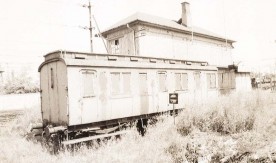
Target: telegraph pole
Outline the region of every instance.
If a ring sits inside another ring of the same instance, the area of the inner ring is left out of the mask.
[[[82,5],[82,7],[87,7],[89,10],[89,27],[80,27],[87,30],[88,28],[90,32],[90,43],[91,53],[93,53],[93,29],[94,29],[92,25],[92,21],[94,20],[95,24],[96,27],[99,33],[100,34],[96,34],[99,35],[94,37],[100,37],[102,40],[104,45],[107,52],[108,54],[108,49],[106,43],[105,43],[100,31],[99,27],[95,18],[93,14],[92,16],[92,9],[91,0],[88,0],[88,5],[84,4],[86,5]]]
[[[91,4],[90,0],[89,1],[89,6],[88,4],[89,14],[89,27],[90,35],[90,39],[91,53],[93,53],[93,33],[92,29],[93,31],[92,23],[91,8]]]

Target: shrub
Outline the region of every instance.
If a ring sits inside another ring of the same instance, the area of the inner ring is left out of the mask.
[[[28,75],[22,74],[20,75],[15,77],[11,79],[9,79],[5,82],[0,90],[0,92],[4,93],[5,94],[15,94],[30,93],[34,93],[39,91],[39,86],[38,82],[33,82],[31,77],[26,76]]]
[[[244,93],[240,99],[241,95],[238,93],[223,97],[218,98],[218,100],[208,104],[201,105],[195,106],[182,112],[180,116],[180,120],[177,126],[177,130],[181,135],[186,136],[191,132],[193,128],[197,128],[202,132],[209,132],[207,131],[216,132],[222,134],[233,134],[253,130],[255,123],[256,119],[259,119],[261,111],[262,112],[264,111],[261,109],[274,100],[270,98],[266,94],[258,92],[259,93],[252,93],[248,94]]]

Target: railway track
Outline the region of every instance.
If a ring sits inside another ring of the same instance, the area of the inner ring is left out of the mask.
[[[0,111],[0,127],[6,127],[8,123],[17,118],[18,116],[23,115],[24,111],[22,110],[14,110],[10,111]]]

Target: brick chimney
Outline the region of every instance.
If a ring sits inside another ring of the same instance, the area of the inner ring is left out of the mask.
[[[181,3],[182,5],[182,15],[181,19],[182,17],[182,22],[181,24],[187,27],[190,27],[191,25],[190,10],[190,4],[187,2],[183,2]]]

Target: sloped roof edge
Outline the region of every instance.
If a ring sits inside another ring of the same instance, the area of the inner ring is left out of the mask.
[[[123,27],[127,28],[126,27],[126,25],[129,24],[137,22],[137,23],[141,22],[142,23],[148,23],[154,26],[162,27],[165,28],[169,28],[172,30],[174,30],[184,32],[193,32],[195,35],[200,36],[201,36],[213,39],[217,39],[221,41],[224,40],[226,40],[231,43],[235,42],[235,41],[231,39],[225,38],[209,31],[198,27],[192,26],[194,27],[186,27],[177,23],[177,21],[170,20],[168,19],[139,12],[136,13],[122,20],[110,27],[103,31],[102,34],[105,37],[110,33],[114,31],[118,30]]]

